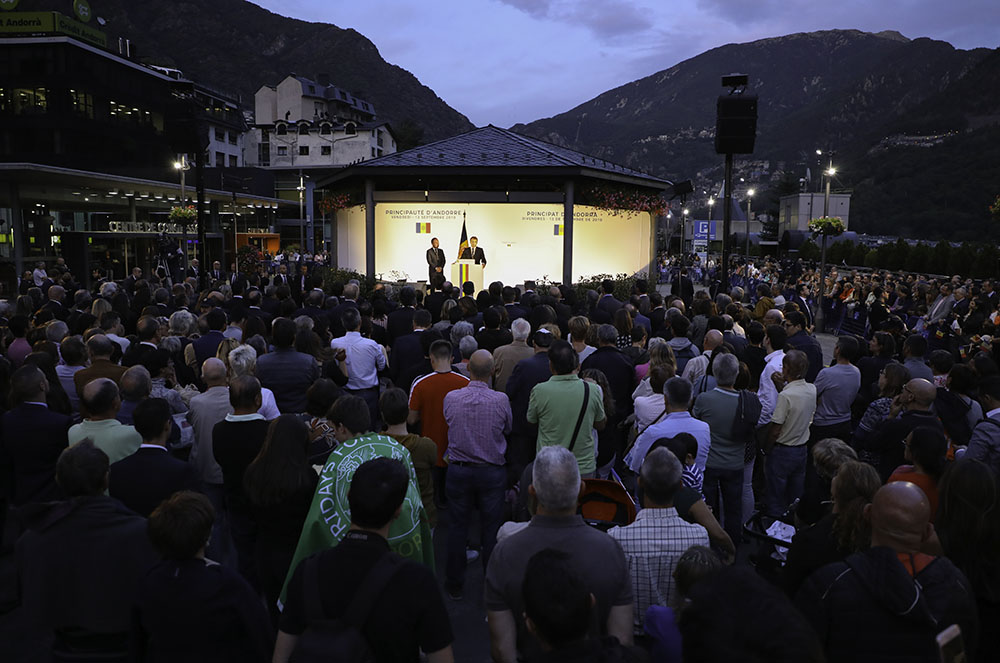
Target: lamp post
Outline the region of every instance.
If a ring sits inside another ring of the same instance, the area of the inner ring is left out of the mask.
[[[300,227],[300,245],[299,254],[302,255],[305,250],[305,231],[304,208],[304,194],[305,190],[304,181],[304,177],[301,169],[299,169],[299,184],[297,188],[299,195]]]
[[[748,260],[750,256],[750,227],[752,204],[752,198],[755,193],[755,189],[751,188],[747,192],[748,197],[747,204],[746,234],[746,247],[745,256]]]
[[[816,331],[821,332],[824,330],[825,317],[824,312],[825,276],[826,249],[827,247],[827,235],[822,232],[821,251],[821,260],[819,280],[818,305],[815,321]],[[832,176],[836,174],[836,170],[833,165],[831,153],[828,169],[824,173],[826,178],[823,216],[827,217],[829,213],[829,201],[831,182]],[[822,154],[818,149],[816,154]]]
[[[180,172],[180,205],[184,208],[186,199],[185,174],[191,167],[187,159],[187,154],[182,154],[179,160],[175,161],[173,167]],[[186,276],[188,257],[188,250],[186,238],[187,223],[182,221],[182,232],[183,262],[182,267],[184,276]]]
[[[689,209],[685,207],[682,211],[681,236],[681,246],[680,244],[681,261],[682,267],[685,263],[685,255],[684,246],[685,242],[686,226],[689,214]]]

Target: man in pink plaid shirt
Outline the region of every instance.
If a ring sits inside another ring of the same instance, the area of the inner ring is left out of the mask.
[[[478,350],[471,356],[468,365],[471,380],[466,387],[452,391],[445,396],[443,406],[445,419],[448,424],[448,477],[446,491],[449,507],[445,586],[450,598],[461,599],[466,567],[466,542],[472,506],[477,506],[481,517],[482,562],[485,569],[496,542],[496,535],[501,523],[506,481],[505,459],[506,443],[505,435],[511,431],[512,413],[507,395],[491,389],[490,382],[494,368],[492,355],[487,350]]]

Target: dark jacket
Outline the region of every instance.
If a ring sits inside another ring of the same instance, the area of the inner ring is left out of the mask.
[[[595,351],[580,365],[580,370],[596,369],[603,372],[610,385],[615,404],[615,420],[620,421],[629,415],[633,409],[633,403],[631,395],[636,385],[634,366],[628,357],[616,347],[610,346],[602,346]]]
[[[928,426],[933,427],[944,432],[943,426],[935,413],[926,411],[905,411],[897,418],[884,420],[876,429],[873,434],[866,436],[862,448],[879,457],[877,466],[882,482],[886,482],[894,470],[905,462],[903,441],[917,426]]]
[[[413,316],[416,308],[407,306],[405,307],[400,307],[388,314],[387,319],[386,328],[390,344],[394,342],[396,338],[411,333],[413,329]]]
[[[137,514],[147,517],[162,501],[177,491],[198,489],[198,478],[193,466],[186,462],[176,459],[165,449],[142,447],[133,454],[112,464],[110,468],[109,483],[109,494],[120,501]]]
[[[9,496],[12,505],[17,506],[30,502],[41,502],[62,499],[62,492],[55,483],[55,468],[59,455],[68,445],[68,429],[73,424],[70,416],[54,412],[42,405],[21,403],[0,417],[0,496]]]
[[[258,358],[256,374],[263,387],[270,389],[274,392],[277,407],[282,414],[298,414],[306,411],[306,393],[309,388],[320,376],[320,369],[314,357],[296,351],[292,348],[279,348]]]
[[[224,338],[222,331],[216,330],[212,330],[192,342],[199,367],[206,360],[215,356],[219,346]]]
[[[113,649],[127,646],[132,604],[140,580],[158,559],[148,539],[146,519],[136,515],[112,497],[88,496],[65,501],[22,508],[21,516],[28,530],[17,542],[17,563],[22,604],[26,618],[44,629],[60,631],[82,637],[99,637]]]
[[[429,332],[426,330],[412,332],[396,338],[389,354],[389,374],[394,383],[405,390],[409,388],[409,385],[403,386],[399,379],[400,375],[405,371],[415,365],[421,363],[424,358],[424,350],[421,344],[421,335]]]
[[[792,349],[799,350],[805,353],[809,361],[809,368],[805,378],[808,383],[814,383],[819,372],[823,367],[823,353],[822,348],[817,339],[804,331],[800,331],[788,337],[787,342],[789,347],[786,349]]]
[[[967,653],[975,650],[978,636],[978,621],[973,593],[966,578],[946,557],[930,558],[930,563],[920,569],[920,559],[928,560],[927,556],[913,556],[919,569],[912,577],[893,549],[880,546],[850,556],[844,561],[827,565],[809,577],[797,595],[796,604],[815,629],[825,650],[828,663],[866,663],[919,662],[936,663],[940,660],[935,640],[936,634],[953,624],[959,624]]]
[[[552,376],[547,352],[540,352],[517,363],[506,385],[506,393],[510,401],[513,418],[512,433],[533,436],[537,433],[537,428],[528,422],[526,417],[531,390],[538,384],[546,381]]]

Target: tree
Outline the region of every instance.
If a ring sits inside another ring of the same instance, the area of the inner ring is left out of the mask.
[[[966,242],[956,249],[950,251],[946,274],[958,274],[968,276],[973,268],[976,256],[976,251],[974,247]]]
[[[851,266],[865,266],[865,261],[869,251],[863,243],[859,242],[854,246],[848,261]]]
[[[821,256],[821,252],[817,244],[810,239],[806,239],[798,250],[798,256],[804,260],[819,260]]]
[[[928,270],[932,255],[931,247],[920,241],[909,253],[904,268],[906,271],[923,273]]]
[[[870,268],[877,268],[879,265],[878,254],[877,250],[869,250],[864,260],[864,266]]]
[[[951,246],[949,242],[942,240],[935,245],[928,262],[927,270],[931,273],[936,274],[943,274],[948,271],[948,266],[951,250]]]
[[[424,128],[408,117],[392,129],[395,136],[397,151],[402,151],[423,145],[425,141],[425,133]]]
[[[892,247],[892,251],[889,255],[888,259],[887,268],[894,270],[904,269],[910,250],[910,246],[901,236]]]
[[[986,245],[980,247],[972,267],[971,276],[975,278],[997,278],[1000,259],[1000,253],[995,245]]]

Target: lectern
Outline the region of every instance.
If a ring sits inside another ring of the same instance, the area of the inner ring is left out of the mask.
[[[471,281],[475,286],[477,293],[484,288],[484,269],[482,265],[476,264],[474,260],[470,259],[461,259],[456,261],[452,265],[451,280],[454,285],[460,288],[466,282]]]

